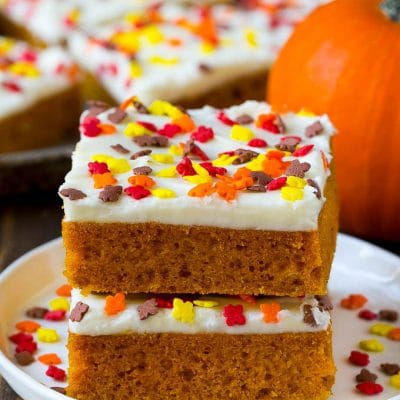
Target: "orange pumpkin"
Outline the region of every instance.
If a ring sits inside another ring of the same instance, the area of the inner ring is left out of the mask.
[[[279,110],[298,110],[304,107],[316,113],[328,113],[339,132],[334,141],[337,173],[341,203],[341,229],[354,234],[370,238],[400,240],[400,0],[336,0],[317,9],[298,27],[281,52],[271,72],[268,91],[268,100]]]

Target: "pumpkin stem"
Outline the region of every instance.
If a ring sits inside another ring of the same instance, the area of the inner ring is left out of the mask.
[[[395,22],[399,22],[400,24],[400,0],[383,0],[380,5],[381,9],[386,16],[390,19]]]

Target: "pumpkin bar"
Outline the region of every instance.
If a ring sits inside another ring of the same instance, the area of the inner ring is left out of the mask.
[[[63,49],[56,47],[40,50],[35,49],[23,42],[0,36],[0,149],[0,153],[32,149],[56,144],[77,131],[76,126],[80,113],[79,74],[76,66],[68,55]]]
[[[325,300],[308,297],[302,299],[268,298],[208,296],[192,297],[177,296],[145,297],[136,296],[127,298],[121,293],[111,296],[82,295],[79,290],[73,289],[69,341],[69,380],[68,395],[79,400],[114,399],[149,399],[153,400],[239,398],[247,399],[314,400],[326,400],[330,395],[335,373],[332,351],[329,305]]]
[[[106,101],[121,102],[131,95],[138,95],[145,103],[160,98],[192,108],[200,107],[206,104],[222,107],[238,104],[249,99],[264,100],[267,72],[280,48],[284,43],[295,25],[311,9],[310,2],[300,1],[296,2],[281,3],[275,7],[258,2],[237,2],[233,4],[219,4],[208,7],[182,6],[165,2],[157,8],[151,7],[139,12],[128,14],[113,24],[71,34],[69,42],[70,50],[79,64],[88,74],[85,90],[86,98],[100,98]]]
[[[307,113],[277,115],[266,103],[251,101],[226,109],[205,108],[187,111],[159,99],[147,106],[132,97],[120,107],[110,108],[106,103],[96,102],[82,115],[80,124],[81,138],[73,155],[73,166],[60,190],[64,203],[63,237],[66,250],[66,274],[72,286],[93,292],[234,294],[243,293],[255,295],[300,296],[306,293],[325,294],[337,234],[337,211],[334,174],[331,164],[330,140],[334,130],[327,116],[317,116]]]

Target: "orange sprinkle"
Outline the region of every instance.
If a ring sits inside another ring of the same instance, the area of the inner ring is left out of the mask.
[[[235,199],[237,194],[237,190],[233,188],[224,182],[217,182],[215,186],[217,194],[227,201],[230,201]]]
[[[270,159],[268,158],[264,160],[262,164],[263,172],[270,176],[274,178],[276,178],[280,176],[284,173],[286,169],[284,163],[281,161],[275,158]]]
[[[172,46],[173,46],[177,47],[182,45],[183,43],[183,41],[179,38],[171,38],[166,42]]]
[[[264,316],[263,320],[267,323],[275,323],[279,322],[278,315],[277,315],[281,309],[280,304],[275,302],[270,303],[272,304],[261,304],[259,309],[263,312]]]
[[[38,360],[42,363],[46,365],[57,365],[62,363],[62,361],[58,356],[57,354],[53,353],[48,353],[50,354],[45,354],[43,355],[38,357]]]
[[[108,185],[113,185],[118,182],[117,181],[109,171],[108,173],[100,174],[93,174],[92,177],[94,181],[94,187],[95,189],[99,189],[103,188]]]
[[[66,297],[70,297],[71,295],[72,286],[68,284],[65,284],[56,289],[56,294],[59,296]]]
[[[145,188],[148,188],[154,186],[156,183],[153,179],[145,175],[137,175],[129,178],[128,181],[130,183],[134,186],[141,186]]]
[[[388,338],[395,341],[400,341],[400,327],[396,328],[395,328],[388,333]]]
[[[283,151],[277,150],[272,150],[267,153],[267,157],[270,159],[277,159],[281,161],[285,154]]]
[[[321,156],[323,163],[324,169],[326,172],[329,168],[329,163],[327,158],[324,152],[321,149],[320,154],[321,152]]]
[[[137,98],[134,96],[132,97],[131,97],[126,100],[120,104],[119,108],[120,108],[125,111],[131,104],[132,106],[133,101]]]
[[[41,325],[36,322],[28,320],[24,320],[26,321],[21,321],[16,324],[15,327],[19,330],[26,333],[33,333],[37,331],[41,326]]]
[[[125,298],[125,294],[121,293],[117,293],[115,296],[111,296],[111,295],[106,297],[104,310],[107,315],[110,316],[115,315],[123,311],[126,307]]]
[[[250,295],[240,294],[239,296],[241,300],[245,301],[247,303],[254,305],[256,304],[256,300],[254,296]]]
[[[361,294],[352,294],[348,296],[348,297],[341,300],[341,306],[348,309],[353,310],[361,308],[368,300],[366,297]]]
[[[112,134],[116,132],[117,130],[115,126],[110,124],[98,124],[98,126],[102,131],[103,134]]]
[[[173,119],[173,124],[175,124],[179,126],[182,130],[182,131],[186,133],[195,130],[196,126],[194,122],[187,114],[184,114],[178,118],[174,120]]]
[[[75,82],[80,74],[80,70],[79,68],[75,63],[68,68],[67,73],[68,79],[73,82]]]
[[[189,196],[194,197],[198,197],[203,198],[201,197],[210,196],[213,192],[214,194],[215,189],[212,187],[213,185],[210,181],[206,183],[200,184],[192,188],[188,193]]]
[[[242,167],[238,169],[233,176],[234,180],[235,179],[241,180],[239,179],[250,177],[251,173],[251,172],[248,168],[244,167]]]

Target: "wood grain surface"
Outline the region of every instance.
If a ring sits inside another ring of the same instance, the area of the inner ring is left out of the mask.
[[[60,236],[61,228],[60,224],[62,217],[61,201],[58,196],[55,190],[50,193],[42,193],[32,196],[27,196],[0,201],[0,271],[2,270],[14,260],[29,250],[43,243]],[[20,400],[19,398],[0,376],[0,400]],[[393,252],[400,254],[400,243],[386,243],[378,242],[377,245],[384,247]]]

